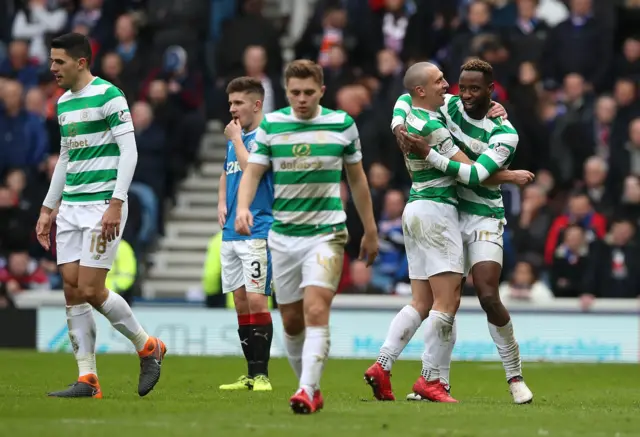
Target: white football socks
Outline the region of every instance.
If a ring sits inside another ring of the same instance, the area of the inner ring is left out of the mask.
[[[451,341],[446,343],[447,347],[446,354],[448,357],[448,361],[444,364],[440,366],[439,371],[440,382],[446,386],[450,385],[450,371],[452,358],[452,354],[455,344],[457,337],[457,326],[456,319],[454,319],[451,334]]]
[[[329,326],[308,326],[306,329],[306,337],[304,343],[302,357],[302,373],[300,379],[300,388],[304,389],[308,396],[312,399],[319,386],[325,364],[328,357],[330,346]]]
[[[109,320],[113,327],[131,341],[135,347],[136,351],[140,352],[144,347],[149,337],[135,317],[131,309],[125,300],[118,294],[109,290],[109,295],[101,307],[96,309]]]
[[[506,373],[507,381],[516,376],[522,376],[522,371],[521,360],[519,350],[519,346],[515,338],[511,319],[505,326],[501,327],[488,323],[489,331],[494,342],[495,343]]]
[[[453,328],[454,316],[437,311],[431,310],[429,316],[426,320],[425,333],[425,350],[422,357],[423,366],[422,371],[422,376],[428,381],[435,381],[440,379],[440,374],[439,369],[446,366],[450,363],[453,346],[450,344],[455,342],[452,334]]]
[[[377,361],[382,366],[385,371],[391,371],[393,365],[421,325],[422,321],[421,317],[418,311],[410,305],[406,305],[394,318],[391,323],[384,343],[381,348]]]
[[[95,353],[96,335],[96,324],[93,315],[93,307],[87,303],[78,305],[66,306],[68,333],[79,370],[79,376],[83,376],[89,374],[93,374],[97,376],[97,369]]]
[[[285,347],[288,359],[298,381],[300,381],[302,370],[302,360],[303,348],[305,341],[305,330],[295,336],[291,336],[285,332],[284,338],[285,340]]]

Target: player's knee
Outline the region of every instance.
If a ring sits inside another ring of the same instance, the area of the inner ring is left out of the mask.
[[[250,309],[249,304],[246,293],[240,291],[242,290],[237,290],[233,295],[234,304],[237,314],[242,315],[250,313]]]
[[[257,293],[247,293],[247,303],[250,313],[253,314],[268,312],[268,297],[265,295]]]
[[[304,317],[306,325],[315,326],[323,326],[328,324],[328,308],[321,302],[317,302],[310,305],[305,305],[305,313]]]
[[[433,302],[420,299],[416,299],[414,298],[411,303],[411,305],[419,314],[422,320],[425,320],[428,316],[430,310],[431,310]]]
[[[78,289],[77,284],[73,284],[65,282],[63,285],[63,289],[65,298],[67,304],[74,304],[79,303],[76,301],[82,301],[82,296]]]
[[[478,297],[480,304],[482,308],[486,313],[490,313],[496,310],[501,305],[501,301],[498,292],[493,292],[488,288],[481,291],[481,288],[477,284],[473,284],[478,288]]]
[[[282,317],[283,326],[284,332],[290,336],[295,336],[299,334],[304,331],[305,327],[305,322],[303,314],[289,314]]]
[[[102,304],[104,301],[105,289],[104,287],[97,287],[91,284],[84,284],[78,287],[78,292],[81,297],[84,301],[89,303],[93,306],[96,307]]]

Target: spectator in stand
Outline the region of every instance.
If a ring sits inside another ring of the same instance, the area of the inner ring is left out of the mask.
[[[353,60],[357,59],[355,51],[358,49],[358,39],[356,33],[348,26],[347,11],[341,5],[339,1],[334,1],[323,9],[320,18],[312,17],[304,33],[295,46],[295,52],[296,58],[310,59],[316,62],[323,67],[327,67],[330,62],[329,56],[331,49],[335,46],[339,46],[343,47],[349,58]]]
[[[491,24],[491,9],[488,3],[480,0],[475,0],[469,3],[467,16],[465,22],[456,30],[451,42],[451,46],[449,50],[450,57],[449,68],[446,70],[448,79],[458,78],[460,67],[468,57],[472,55],[471,47],[473,39],[477,36],[487,34],[492,35],[496,35],[497,31]]]
[[[532,260],[539,265],[543,264],[545,244],[545,239],[551,226],[553,219],[552,213],[547,203],[547,195],[541,186],[537,184],[528,185],[524,190],[520,216],[517,223],[514,227],[514,243],[516,251],[519,255],[525,256]]]
[[[243,60],[246,76],[252,77],[260,80],[265,90],[265,96],[263,102],[263,113],[270,113],[287,105],[285,98],[285,91],[281,84],[278,76],[273,74],[269,75],[266,70],[267,64],[267,53],[263,46],[257,45],[251,45],[245,49]]]
[[[137,91],[137,83],[126,79],[128,77],[132,77],[124,74],[123,69],[123,61],[119,54],[112,52],[104,54],[101,58],[100,76],[104,79],[112,83],[123,91],[129,102],[133,102]]]
[[[12,167],[17,168],[32,169],[38,166],[44,159],[49,149],[48,137],[43,120],[39,116],[28,113],[24,108],[22,102],[23,87],[19,82],[9,81],[3,86],[2,97],[4,107],[0,109],[0,130],[3,134],[0,140],[0,175],[5,170]]]
[[[376,56],[377,64],[377,78],[379,82],[376,98],[376,105],[380,107],[380,111],[388,114],[392,113],[397,97],[405,92],[403,81],[404,75],[404,67],[397,54],[392,49],[383,49],[378,52]]]
[[[571,73],[577,73],[586,79],[588,89],[599,91],[605,90],[608,85],[610,67],[613,61],[611,48],[612,42],[611,32],[605,29],[600,19],[593,14],[591,0],[570,0],[570,7],[571,17],[552,29],[546,43],[545,53],[543,57],[543,75],[548,87],[553,89],[562,83],[564,77]]]
[[[115,28],[116,44],[113,51],[118,54],[123,63],[122,74],[125,80],[129,83],[129,88],[137,90],[140,84],[144,77],[145,65],[150,59],[145,53],[144,49],[138,41],[138,30],[136,20],[132,14],[124,14],[117,18]]]
[[[377,286],[372,283],[372,276],[371,269],[367,267],[365,262],[360,260],[354,260],[349,267],[351,281],[349,286],[342,292],[346,294],[384,294],[385,292],[383,289]]]
[[[322,100],[323,105],[330,108],[335,108],[337,105],[337,92],[342,88],[352,85],[355,81],[355,76],[352,69],[348,65],[346,50],[340,45],[335,45],[328,50],[328,59],[324,69],[324,81],[326,90]]]
[[[610,162],[611,168],[611,176],[609,182],[612,192],[615,198],[619,198],[623,189],[623,182],[626,176],[630,174],[635,175],[640,175],[640,117],[633,120],[629,125],[629,139],[624,146],[613,151]]]
[[[404,208],[406,201],[403,193],[398,190],[390,190],[386,192],[383,211],[380,219],[378,223],[378,234],[380,246],[379,250],[379,254],[373,266],[373,284],[387,292],[391,292],[396,282],[400,279],[397,275],[403,258],[406,256],[404,244],[402,217]]]
[[[9,188],[0,185],[0,255],[5,255],[12,251],[21,250],[27,243],[32,230],[30,224],[32,222],[28,220],[28,216],[24,211],[17,207],[17,203],[14,195]]]
[[[615,77],[628,77],[636,81],[640,81],[640,35],[635,35],[626,39],[623,46],[622,52],[615,64]]]
[[[29,54],[32,58],[37,59],[39,64],[43,65],[48,62],[50,49],[49,46],[52,38],[56,36],[63,31],[67,23],[68,17],[67,11],[60,7],[54,2],[47,0],[26,0],[17,13],[13,22],[12,33],[14,38],[29,41],[30,45],[29,50]]]
[[[389,186],[391,175],[389,169],[383,164],[379,162],[375,162],[369,167],[368,177],[372,200],[374,214],[376,221],[379,221],[382,213],[385,197]]]
[[[616,216],[626,218],[634,224],[636,230],[640,228],[640,177],[633,175],[625,177],[624,188],[621,203],[616,213]],[[640,237],[636,231],[636,238]]]
[[[578,225],[572,224],[565,228],[563,242],[554,250],[553,260],[551,268],[551,287],[556,297],[577,297],[584,293],[584,282],[588,272],[588,267],[589,245],[585,237],[585,230]]]
[[[567,212],[556,218],[553,222],[546,240],[545,247],[545,261],[547,265],[551,265],[557,248],[560,242],[564,240],[563,233],[570,225],[576,225],[584,228],[585,240],[589,244],[597,239],[603,239],[606,233],[606,221],[605,217],[594,211],[593,207],[586,193],[582,192],[575,192],[569,199]]]
[[[608,172],[608,166],[605,160],[597,156],[592,156],[584,163],[584,174],[583,178],[584,184],[584,189],[596,211],[608,218],[613,212],[613,204],[615,200],[606,188],[605,181],[606,183]]]
[[[384,7],[373,13],[373,18],[366,30],[366,34],[359,36],[363,43],[368,45],[367,50],[371,58],[382,49],[390,49],[405,62],[413,58],[420,58],[432,55],[435,51],[433,46],[434,40],[431,23],[434,21],[433,8],[425,6],[411,0],[384,0]]]
[[[517,63],[521,63],[527,61],[538,63],[541,59],[545,41],[550,30],[549,26],[544,19],[537,18],[536,9],[539,0],[516,0],[517,10],[517,16],[514,24],[509,28],[508,35],[508,41],[511,53],[513,54]]]
[[[6,283],[7,291],[14,295],[28,290],[45,289],[50,289],[50,285],[46,273],[39,267],[37,262],[31,259],[26,251],[14,252],[9,255],[6,267],[0,269],[0,283]]]
[[[245,49],[252,45],[260,45],[266,50],[268,63],[265,71],[270,75],[280,76],[283,67],[282,52],[279,41],[279,34],[272,22],[262,16],[262,0],[239,0],[238,2],[241,6],[241,14],[225,23],[220,40],[216,48],[216,70],[218,77],[218,87],[223,89],[230,80],[243,74],[243,58]],[[229,112],[226,107],[224,112]]]
[[[634,224],[625,218],[620,218],[613,222],[610,233],[604,240],[595,242],[591,250],[591,256],[585,282],[585,288],[588,296],[583,298],[583,305],[588,308],[595,297],[602,298],[635,298],[640,296],[640,255],[634,237],[636,230]]]
[[[609,95],[602,95],[596,100],[595,111],[595,115],[593,123],[593,130],[585,129],[585,142],[587,146],[595,155],[600,157],[608,162],[611,152],[611,137],[612,125],[615,119],[617,111],[617,105],[615,99]]]
[[[14,40],[9,44],[8,56],[0,65],[0,74],[9,77],[14,78],[20,82],[25,88],[29,88],[38,84],[38,68],[35,62],[29,59],[29,45],[27,41],[23,40]]]
[[[176,102],[184,113],[196,111],[201,109],[203,104],[203,88],[202,77],[197,73],[191,70],[188,65],[187,53],[185,49],[179,46],[172,46],[166,49],[164,54],[161,68],[154,69],[147,77],[143,86],[141,100],[147,99],[149,84],[154,80],[161,79],[167,82],[168,89],[170,98]]]
[[[163,127],[154,122],[152,106],[145,102],[136,102],[131,109],[132,118],[135,129],[135,133],[139,159],[136,168],[133,180],[144,184],[151,188],[155,196],[156,203],[165,198],[165,179],[157,176],[166,174],[166,137]],[[158,221],[158,216],[153,218]]]
[[[509,281],[501,284],[499,289],[502,302],[507,306],[511,303],[520,303],[525,302],[534,304],[547,303],[555,298],[552,292],[546,284],[539,280],[539,273],[532,263],[528,261],[519,261],[516,265]]]
[[[551,135],[551,158],[559,169],[558,178],[559,184],[564,187],[570,187],[581,178],[584,160],[594,152],[584,150],[583,133],[592,125],[593,104],[591,96],[587,91],[583,75],[572,73],[564,77],[563,97],[558,108],[561,114],[557,120]]]

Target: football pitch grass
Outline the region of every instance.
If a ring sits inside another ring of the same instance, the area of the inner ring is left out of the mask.
[[[162,379],[154,391],[144,398],[137,396],[138,360],[134,355],[98,355],[98,368],[104,399],[55,399],[44,396],[47,391],[61,389],[77,377],[75,362],[71,354],[44,354],[32,352],[0,350],[0,437],[58,436],[127,437],[147,435],[170,436],[256,436],[298,437],[449,436],[487,437],[510,436],[619,437],[640,436],[640,366],[633,365],[525,363],[525,377],[535,396],[533,405],[512,406],[501,365],[497,363],[452,363],[452,393],[462,403],[451,405],[404,401],[404,397],[419,373],[420,363],[415,361],[399,361],[394,368],[392,381],[398,402],[383,402],[372,401],[371,389],[363,383],[363,374],[370,361],[331,359],[326,366],[322,387],[325,398],[325,409],[313,416],[294,416],[288,406],[288,400],[297,386],[286,359],[274,359],[271,363],[271,375],[274,391],[269,393],[239,392],[220,392],[218,385],[233,381],[245,369],[242,358],[167,356],[163,365]]]

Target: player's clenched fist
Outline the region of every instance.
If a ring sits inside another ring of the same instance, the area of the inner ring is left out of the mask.
[[[251,228],[253,225],[253,217],[250,211],[248,210],[238,210],[236,214],[235,227],[236,232],[242,235],[246,235],[247,236],[251,235]]]
[[[512,175],[513,183],[517,185],[525,185],[533,181],[535,177],[534,173],[524,170],[511,170]]]

